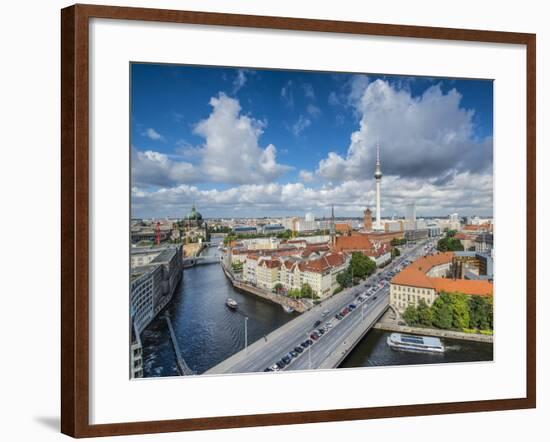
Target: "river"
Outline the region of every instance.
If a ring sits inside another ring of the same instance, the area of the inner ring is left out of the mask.
[[[357,345],[347,358],[342,363],[341,368],[364,367],[399,365],[428,364],[435,364],[453,362],[493,361],[493,345],[488,343],[484,343],[444,338],[440,338],[446,349],[445,353],[441,354],[415,353],[391,350],[386,343],[386,338],[392,333],[377,329],[372,329],[367,334]]]
[[[286,314],[281,306],[251,295],[241,293],[235,290],[225,276],[219,264],[197,265],[184,270],[182,280],[166,310],[170,317],[176,334],[182,355],[191,369],[200,374],[244,348],[245,340],[245,317],[249,317],[247,327],[249,344],[263,337],[292,319],[296,314]],[[178,375],[174,354],[166,322],[161,312],[142,334],[145,377]],[[229,296],[238,302],[238,311],[232,311],[224,303]],[[218,252],[217,247],[210,247],[202,253],[215,256]]]

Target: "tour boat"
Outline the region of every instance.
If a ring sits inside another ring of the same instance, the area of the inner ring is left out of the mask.
[[[226,305],[230,308],[233,309],[237,309],[238,304],[237,303],[234,299],[230,298],[229,297],[226,301]]]
[[[387,343],[389,347],[395,350],[399,350],[412,352],[433,353],[442,353],[446,350],[439,338],[431,337],[393,333],[387,338]]]
[[[293,313],[294,311],[295,310],[291,307],[286,305],[282,305],[283,309],[286,313]]]

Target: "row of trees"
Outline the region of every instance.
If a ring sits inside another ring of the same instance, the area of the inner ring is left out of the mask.
[[[434,302],[432,306],[428,306],[424,300],[420,301],[417,307],[409,306],[403,314],[403,318],[406,323],[411,326],[432,327],[443,329],[451,329],[462,330],[466,329],[489,330],[493,330],[493,296],[470,296],[458,293],[454,293],[450,294],[442,292]]]
[[[295,299],[302,298],[318,299],[318,297],[308,283],[304,283],[301,287],[300,289],[292,289],[288,291],[288,296]],[[280,285],[282,289],[282,284],[278,284],[274,287],[277,291],[277,286]]]
[[[391,240],[391,244],[393,247],[400,246],[406,244],[406,240],[405,238],[397,239],[399,238],[394,238]]]
[[[367,256],[359,252],[353,252],[350,262],[346,270],[337,275],[337,281],[340,287],[346,288],[355,285],[375,272],[376,268],[376,263]]]
[[[459,239],[455,238],[456,230],[450,230],[446,232],[446,236],[438,241],[437,250],[441,252],[454,251],[463,251],[464,247]]]

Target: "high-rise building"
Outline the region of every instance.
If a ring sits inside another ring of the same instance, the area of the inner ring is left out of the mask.
[[[416,223],[416,207],[415,202],[412,202],[406,205],[406,219],[414,224]]]

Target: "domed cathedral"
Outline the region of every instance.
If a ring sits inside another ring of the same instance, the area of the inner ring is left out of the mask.
[[[201,214],[196,210],[195,204],[193,204],[192,207],[191,211],[183,218],[183,223],[184,227],[201,227],[203,223],[203,219]]]

